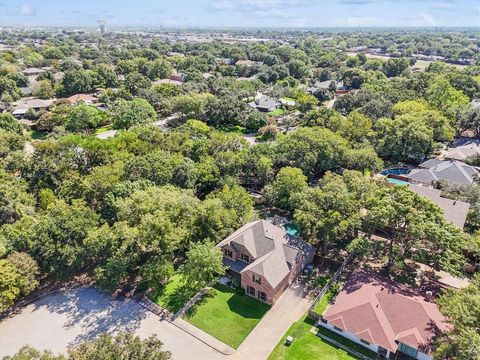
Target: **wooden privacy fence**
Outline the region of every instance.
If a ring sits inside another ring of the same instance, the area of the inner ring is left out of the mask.
[[[308,311],[308,317],[316,322],[320,320],[321,314],[316,313],[314,310],[323,297],[330,289],[339,279],[346,266],[352,261],[354,257],[353,252],[346,257],[344,261],[328,282],[325,285],[316,297],[313,303],[310,307]]]

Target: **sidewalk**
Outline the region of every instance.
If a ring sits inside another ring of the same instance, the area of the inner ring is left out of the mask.
[[[171,321],[171,323],[184,331],[199,340],[221,353],[225,355],[232,355],[237,351],[214,337],[208,334],[202,330],[192,325],[186,321],[179,317],[178,316],[175,320]]]
[[[284,293],[270,310],[244,341],[236,351],[244,357],[251,360],[261,360],[266,359],[291,325],[306,313],[312,302],[312,300],[305,297],[303,284],[294,284],[284,292]]]

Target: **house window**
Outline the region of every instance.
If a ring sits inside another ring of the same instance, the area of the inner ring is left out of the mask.
[[[334,328],[336,331],[343,332],[343,330],[341,328],[334,326]]]
[[[261,300],[265,302],[266,300],[266,294],[264,292],[260,291],[258,291],[257,297]]]
[[[255,294],[255,288],[251,286],[249,286],[247,284],[247,293],[254,296]]]
[[[370,342],[367,341],[363,339],[360,339],[360,340],[363,344],[370,345]]]
[[[418,350],[414,348],[409,346],[402,343],[399,343],[398,350],[399,351],[402,353],[407,355],[413,358],[416,358],[418,354]]]
[[[250,257],[247,255],[242,253],[241,257],[243,261],[244,261],[248,263],[250,262]]]
[[[257,275],[253,274],[253,281],[259,284],[261,284],[261,277]]]
[[[224,252],[225,256],[230,257],[228,258],[233,258],[233,253],[232,251],[228,249],[224,249]]]

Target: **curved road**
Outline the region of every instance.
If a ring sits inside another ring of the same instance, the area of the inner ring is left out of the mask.
[[[0,322],[0,357],[14,354],[24,345],[28,344],[38,349],[47,349],[57,353],[64,353],[69,344],[74,344],[87,339],[92,339],[104,332],[126,331],[134,333],[142,337],[147,337],[155,333],[164,344],[164,348],[172,352],[173,358],[180,360],[199,359],[212,360],[224,358],[220,353],[165,320],[161,320],[132,300],[116,300],[93,288],[81,288],[66,293],[48,296],[23,308],[21,312]]]

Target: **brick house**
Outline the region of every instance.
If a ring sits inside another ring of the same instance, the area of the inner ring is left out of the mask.
[[[221,250],[224,256],[224,263],[228,268],[228,272],[234,281],[239,282],[246,294],[268,304],[273,304],[292,282],[305,265],[313,260],[314,248],[297,238],[291,237],[281,228],[263,219],[246,224],[217,245]]]

